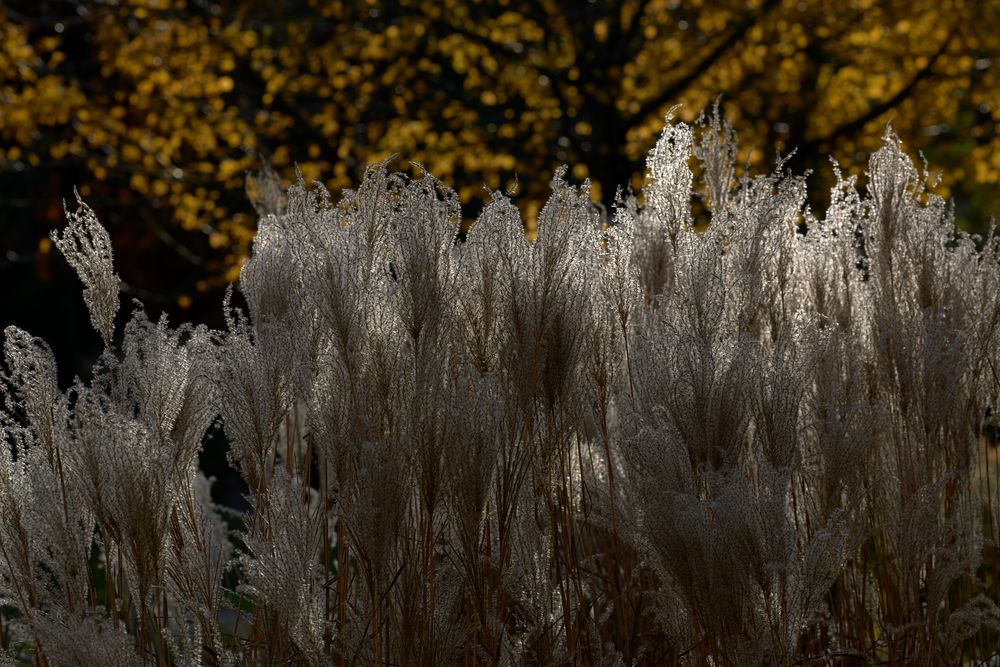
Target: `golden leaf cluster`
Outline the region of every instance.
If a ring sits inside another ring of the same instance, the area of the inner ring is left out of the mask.
[[[633,0],[560,3],[553,0],[301,2],[275,6],[251,0],[220,2],[181,0],[108,0],[40,11],[34,2],[13,0],[0,8],[0,171],[58,169],[72,163],[85,197],[91,189],[152,204],[152,216],[178,233],[199,236],[207,252],[218,254],[213,276],[201,286],[235,277],[252,235],[253,217],[242,196],[246,172],[266,161],[288,179],[297,167],[307,179],[320,179],[335,190],[355,183],[363,166],[394,153],[419,164],[456,188],[465,204],[481,201],[488,189],[522,187],[517,201],[529,218],[546,195],[548,176],[564,161],[575,179],[592,178],[592,197],[610,204],[617,185],[639,185],[642,163],[668,108],[680,102],[679,118],[690,121],[722,94],[724,111],[743,137],[756,137],[755,147],[744,141],[741,161],[771,161],[773,147],[798,150],[792,166],[824,170],[828,154],[849,165],[876,147],[887,120],[913,151],[926,148],[932,164],[947,168],[941,194],[987,187],[1000,179],[1000,138],[993,123],[1000,101],[1000,11],[991,3],[912,0],[813,2],[790,0],[718,1]]]

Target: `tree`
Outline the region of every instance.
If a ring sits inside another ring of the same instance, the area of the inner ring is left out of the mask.
[[[282,3],[280,10],[257,0],[106,0],[77,3],[7,0],[0,11],[0,170],[22,174],[13,187],[54,168],[67,177],[49,187],[45,197],[68,190],[67,180],[98,184],[85,193],[123,234],[119,204],[141,219],[136,242],[153,232],[192,268],[180,294],[233,280],[249,243],[253,218],[244,201],[245,172],[267,161],[289,179],[295,163],[304,176],[340,189],[358,181],[363,165],[396,153],[455,185],[471,218],[488,188],[513,188],[518,174],[548,174],[565,161],[574,179],[592,178],[594,197],[611,205],[618,185],[639,185],[642,161],[668,108],[680,102],[679,118],[691,121],[721,94],[723,109],[742,137],[756,137],[757,149],[745,142],[741,162],[773,161],[774,155],[759,146],[797,149],[790,166],[828,174],[827,154],[851,166],[876,146],[888,119],[912,151],[935,139],[934,163],[947,168],[944,195],[958,187],[976,207],[989,207],[979,187],[1000,177],[1000,141],[993,120],[1000,89],[995,62],[1000,53],[1000,9],[988,3],[859,0],[835,4],[772,0],[710,2],[654,0],[568,2],[555,0],[322,2],[310,0]],[[530,225],[549,185],[537,179],[520,181],[518,201]]]

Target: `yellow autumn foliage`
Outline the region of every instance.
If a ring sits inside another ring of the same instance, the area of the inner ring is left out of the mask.
[[[642,161],[668,108],[680,102],[679,118],[691,121],[721,94],[723,109],[745,140],[741,160],[772,161],[771,146],[798,150],[791,166],[829,172],[828,153],[849,166],[876,147],[888,120],[912,151],[927,149],[932,165],[946,168],[941,193],[981,193],[1000,178],[1000,139],[994,120],[1000,108],[1000,10],[995,4],[952,0],[816,1],[596,0],[566,3],[549,0],[336,1],[305,0],[295,3],[116,0],[90,4],[54,3],[45,14],[33,0],[13,0],[0,6],[0,171],[49,170],[73,163],[81,186],[117,197],[124,187],[164,225],[200,234],[205,252],[219,254],[210,272],[231,276],[245,254],[251,215],[242,193],[246,173],[266,160],[288,179],[298,170],[336,189],[352,185],[365,164],[394,153],[421,164],[457,189],[466,205],[483,199],[485,190],[519,184],[518,203],[529,217],[546,194],[548,177],[561,161],[571,164],[573,178],[592,178],[594,197],[610,204],[618,185],[639,185]]]

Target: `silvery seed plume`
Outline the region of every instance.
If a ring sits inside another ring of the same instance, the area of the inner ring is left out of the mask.
[[[84,286],[84,296],[93,326],[101,335],[106,346],[110,346],[114,332],[114,321],[119,305],[120,278],[114,273],[112,248],[109,234],[99,222],[93,210],[76,193],[77,210],[72,212],[64,206],[69,225],[61,231],[53,231],[51,237],[56,246],[77,273]]]

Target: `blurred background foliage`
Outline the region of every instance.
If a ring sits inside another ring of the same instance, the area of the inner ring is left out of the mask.
[[[733,1],[727,0],[355,0],[350,2],[318,0],[0,0],[0,275],[5,295],[0,325],[15,322],[73,354],[94,346],[75,282],[48,243],[49,230],[63,223],[62,203],[76,185],[114,235],[118,266],[128,292],[173,315],[217,324],[221,289],[236,277],[254,231],[254,212],[244,192],[247,173],[269,162],[286,181],[298,170],[336,190],[356,184],[365,165],[393,154],[418,163],[459,191],[466,217],[473,218],[490,188],[519,189],[516,199],[530,227],[557,165],[567,163],[573,180],[593,179],[593,198],[610,207],[617,187],[639,186],[645,157],[670,107],[680,103],[679,118],[692,121],[718,97],[741,138],[741,163],[766,166],[795,147],[790,168],[813,171],[815,209],[824,208],[823,188],[832,178],[829,154],[858,174],[890,120],[911,153],[923,149],[932,168],[943,173],[939,193],[954,197],[960,224],[982,230],[997,207],[1000,142],[994,119],[1000,110],[1000,8],[997,3],[954,0]]]

